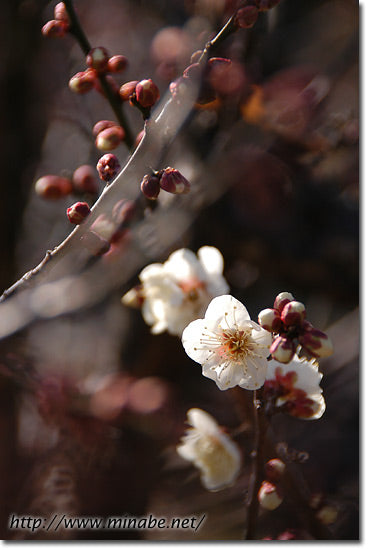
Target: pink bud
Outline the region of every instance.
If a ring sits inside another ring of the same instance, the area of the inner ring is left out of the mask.
[[[276,298],[273,306],[277,311],[281,312],[285,305],[290,302],[294,300],[294,298],[292,294],[288,292],[281,292]]]
[[[69,86],[70,90],[76,93],[81,94],[87,93],[89,91],[94,88],[96,77],[96,73],[92,70],[88,70],[86,71],[78,72],[71,78],[69,82]]]
[[[259,490],[258,495],[258,499],[261,507],[265,509],[270,511],[274,510],[279,507],[283,500],[282,495],[280,491],[274,484],[267,481],[263,481]]]
[[[145,197],[151,200],[155,200],[158,196],[160,191],[160,181],[158,176],[152,175],[145,175],[141,183],[141,190]]]
[[[121,143],[124,138],[124,131],[122,127],[116,125],[106,128],[98,133],[95,142],[97,148],[102,151],[109,151],[115,149]]]
[[[59,38],[64,37],[68,30],[68,26],[64,21],[58,20],[50,20],[43,26],[41,31],[44,36],[49,37],[55,37]]]
[[[280,316],[276,309],[268,308],[263,310],[259,313],[258,320],[259,325],[266,330],[273,332],[279,332],[282,325]]]
[[[163,172],[160,179],[160,187],[164,190],[170,193],[177,194],[184,194],[190,192],[190,184],[186,178],[177,170],[168,166]]]
[[[306,312],[304,304],[300,302],[293,300],[285,305],[281,313],[281,319],[283,323],[287,326],[300,326],[304,321],[306,316]]]
[[[139,82],[140,81],[135,80],[134,81],[130,81],[122,85],[119,90],[119,94],[122,101],[128,101],[135,92],[136,87]]]
[[[329,337],[323,332],[313,327],[304,331],[302,335],[299,336],[298,340],[301,345],[311,356],[316,357],[327,357],[333,354],[333,345]]]
[[[109,182],[117,175],[120,170],[120,164],[118,158],[113,154],[109,153],[102,156],[99,160],[96,167],[99,174],[100,179],[105,180],[103,181]]]
[[[58,20],[62,21],[68,25],[70,24],[69,16],[66,9],[64,2],[59,2],[54,8],[54,16],[56,20]]]
[[[275,458],[268,461],[265,466],[265,471],[267,479],[272,482],[278,482],[281,478],[282,477],[286,467],[284,463],[280,459],[276,458]]]
[[[289,363],[293,357],[296,350],[296,346],[293,341],[282,336],[278,336],[273,342],[270,348],[270,353],[274,359],[282,363]]]
[[[92,133],[95,138],[99,133],[107,128],[114,127],[118,125],[115,121],[107,120],[100,120],[93,126]]]
[[[128,65],[128,59],[123,55],[116,55],[109,58],[107,66],[107,71],[113,73],[123,72],[127,67]]]
[[[86,62],[87,66],[99,72],[104,72],[107,67],[109,59],[109,55],[107,50],[103,47],[96,47],[92,49],[89,52],[86,57]]]
[[[159,90],[155,83],[150,79],[146,79],[141,81],[137,84],[135,89],[136,97],[137,102],[144,108],[148,108],[153,106],[159,98],[160,96]]]
[[[237,26],[241,28],[249,28],[253,26],[257,20],[258,16],[258,8],[254,6],[247,6],[238,10],[234,21]]]
[[[89,165],[82,165],[74,171],[72,178],[73,188],[78,192],[86,193],[97,194],[99,190],[99,185],[96,177],[96,173],[94,169]]]
[[[35,184],[35,190],[38,195],[46,199],[58,199],[66,196],[72,193],[73,189],[71,180],[66,178],[54,175],[45,175],[37,180]]]
[[[67,214],[69,221],[73,224],[78,225],[82,223],[86,217],[90,214],[90,210],[89,205],[85,202],[77,202],[67,209]]]

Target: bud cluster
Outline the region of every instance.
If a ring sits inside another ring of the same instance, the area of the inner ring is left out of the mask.
[[[107,120],[99,120],[94,126],[92,132],[95,138],[95,144],[98,149],[105,152],[110,151],[118,147],[125,137],[125,132],[123,128],[113,121]]]
[[[141,190],[145,197],[151,200],[155,200],[158,196],[161,189],[172,194],[187,194],[190,190],[190,184],[186,178],[177,170],[171,167],[167,167],[166,169],[155,172],[150,175],[145,175],[141,183]]]
[[[261,327],[273,333],[275,337],[270,348],[271,356],[276,360],[282,363],[290,363],[299,346],[301,349],[301,354],[308,358],[326,357],[332,354],[333,350],[332,344],[328,336],[323,332],[313,327],[312,324],[305,320],[306,316],[305,306],[301,302],[295,301],[293,296],[288,292],[282,292],[276,297],[273,307],[262,310],[259,314],[258,321]]]
[[[267,510],[274,510],[282,503],[283,499],[282,491],[278,484],[283,476],[286,467],[283,461],[278,458],[274,458],[269,460],[265,465],[265,472],[266,478],[261,485],[258,494],[258,499],[261,507]]]
[[[59,38],[64,37],[69,30],[70,26],[70,22],[69,18],[64,2],[59,2],[54,9],[54,19],[50,20],[43,26],[42,30],[42,34],[47,37],[55,37]]]
[[[140,81],[135,80],[124,83],[119,90],[119,95],[122,101],[129,101],[130,105],[137,107],[140,109],[145,119],[149,117],[151,109],[160,97],[160,93],[156,84],[150,79],[144,79]]]
[[[87,193],[95,196],[99,190],[99,186],[94,169],[89,165],[80,165],[73,173],[71,177],[67,177],[49,174],[38,179],[35,184],[35,190],[38,195],[45,199],[60,199],[72,194],[79,195]]]

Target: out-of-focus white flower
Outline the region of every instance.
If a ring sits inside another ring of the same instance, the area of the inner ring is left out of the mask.
[[[267,359],[272,338],[271,334],[252,321],[244,305],[231,295],[223,295],[213,299],[206,311],[204,319],[198,319],[190,323],[183,332],[182,342],[186,352],[192,359],[202,365],[202,374],[215,381],[220,390],[225,390],[238,385],[243,388],[255,390],[264,384],[267,371]]]
[[[171,254],[166,262],[162,264],[157,263],[149,265],[143,269],[139,276],[142,286],[141,293],[144,299],[142,307],[142,314],[147,324],[152,326],[151,331],[156,334],[167,331],[171,334],[180,336],[184,328],[193,320],[203,315],[212,298],[228,291],[229,287],[222,274],[223,270],[223,257],[215,247],[205,246],[198,250],[198,255],[187,249],[180,249]]]
[[[317,419],[321,417],[325,410],[325,402],[320,385],[319,385],[323,375],[319,372],[316,362],[300,358],[296,354],[289,364],[282,364],[275,360],[271,360],[268,364],[268,370],[264,388],[266,398],[275,399],[275,405],[282,408],[282,410],[293,416],[304,419]]]
[[[211,415],[200,409],[192,408],[187,413],[187,422],[191,426],[183,437],[181,443],[177,447],[177,451],[181,457],[193,463],[201,472],[201,480],[205,488],[212,491],[220,490],[233,484],[239,473],[241,465],[241,454],[239,448],[226,433],[225,434]]]

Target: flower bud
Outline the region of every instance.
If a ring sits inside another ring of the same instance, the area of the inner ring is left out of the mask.
[[[50,20],[43,26],[41,31],[44,36],[49,37],[55,37],[59,38],[64,37],[68,30],[68,26],[64,21],[58,20]]]
[[[54,8],[54,14],[55,20],[59,20],[64,22],[65,23],[69,26],[70,22],[69,16],[65,6],[64,2],[59,2]]]
[[[117,126],[117,124],[115,121],[107,120],[100,120],[93,126],[92,133],[95,138],[96,138],[99,133],[105,129]]]
[[[263,12],[264,11],[271,9],[279,4],[280,0],[259,0],[259,11]]]
[[[69,80],[69,86],[70,90],[76,93],[81,94],[86,93],[92,89],[95,85],[96,75],[95,71],[91,70],[86,71],[78,72]]]
[[[333,345],[329,337],[323,332],[313,327],[304,331],[302,335],[299,336],[298,340],[301,345],[311,356],[316,357],[327,357],[333,354]]]
[[[270,353],[274,359],[282,363],[289,363],[294,355],[296,350],[296,346],[293,341],[282,336],[278,336],[273,342],[270,348]]]
[[[54,175],[47,175],[38,179],[35,184],[35,190],[38,195],[44,198],[49,199],[58,199],[66,196],[72,193],[72,184],[71,180],[66,178]]]
[[[128,58],[123,55],[117,55],[110,57],[107,64],[107,71],[113,73],[123,72],[127,67],[128,65]]]
[[[99,190],[99,185],[96,177],[96,173],[94,169],[89,165],[82,165],[74,171],[72,178],[72,182],[74,190],[78,192],[86,193],[97,194]]]
[[[87,66],[99,72],[104,72],[107,67],[109,59],[109,55],[105,47],[96,47],[92,49],[89,52],[86,57],[86,62]]]
[[[110,247],[110,243],[99,235],[93,231],[89,231],[83,235],[80,240],[83,247],[87,249],[91,254],[95,256],[99,256],[104,254],[109,251]]]
[[[121,86],[119,90],[119,94],[122,101],[128,101],[135,92],[136,87],[139,82],[140,81],[134,80],[126,83]]]
[[[186,178],[177,170],[168,166],[163,172],[160,179],[160,187],[164,190],[170,193],[177,194],[184,194],[190,192],[190,184]]]
[[[316,514],[317,519],[324,525],[328,525],[332,524],[337,520],[338,512],[337,508],[331,505],[324,505]]]
[[[281,319],[283,323],[287,326],[300,326],[304,321],[306,316],[306,312],[304,304],[300,302],[293,300],[285,305],[281,313]]]
[[[109,151],[114,149],[119,146],[119,145],[124,138],[125,134],[123,128],[117,125],[106,128],[98,133],[97,138],[96,136],[95,144],[98,149],[102,151]]]
[[[258,320],[259,325],[266,330],[270,332],[279,332],[282,325],[280,316],[276,309],[268,308],[263,310],[259,313]]]
[[[146,79],[141,81],[137,83],[135,90],[137,103],[138,102],[142,107],[147,108],[152,107],[159,98],[160,96],[159,90],[155,83],[150,79]]]
[[[274,302],[273,308],[280,312],[281,312],[286,304],[294,300],[294,298],[292,294],[288,292],[281,292],[276,298]]]
[[[67,209],[67,214],[69,221],[73,224],[77,225],[81,224],[86,217],[90,214],[90,210],[89,205],[85,202],[77,202]]]
[[[254,25],[257,20],[258,16],[258,8],[255,6],[247,6],[238,10],[234,21],[237,26],[241,28],[250,28]]]
[[[265,471],[268,481],[274,482],[274,483],[279,481],[283,475],[284,472],[286,467],[283,461],[277,458],[275,458],[268,461],[265,466]]]
[[[267,481],[263,481],[259,490],[258,495],[258,499],[261,507],[267,510],[271,511],[276,509],[282,503],[283,499],[280,491],[274,484]]]
[[[109,182],[117,175],[120,170],[120,164],[117,157],[113,154],[109,153],[102,156],[99,160],[96,167],[99,174],[100,179],[104,180],[105,182]]]
[[[158,176],[152,175],[145,175],[141,183],[141,190],[145,197],[151,200],[155,200],[158,196],[160,191],[160,181]]]

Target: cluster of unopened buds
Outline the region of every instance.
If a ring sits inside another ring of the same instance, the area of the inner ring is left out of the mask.
[[[178,170],[168,166],[167,168],[159,171],[156,171],[151,174],[145,175],[141,183],[141,190],[145,197],[151,200],[155,200],[158,196],[161,189],[172,194],[187,194],[190,190],[190,184],[188,181]]]
[[[261,327],[272,333],[274,338],[270,350],[271,356],[276,360],[282,363],[289,363],[299,348],[299,354],[308,358],[308,359],[326,357],[333,353],[333,348],[332,343],[328,336],[323,332],[313,327],[311,323],[306,320],[306,310],[304,304],[294,300],[294,297],[288,292],[282,292],[276,297],[273,307],[262,310],[259,314],[258,321]]]
[[[266,479],[262,482],[258,492],[258,499],[261,507],[266,510],[272,511],[279,507],[283,500],[282,490],[279,485],[279,483],[285,471],[285,464],[279,458],[275,458],[268,461],[265,466],[265,475]]]

